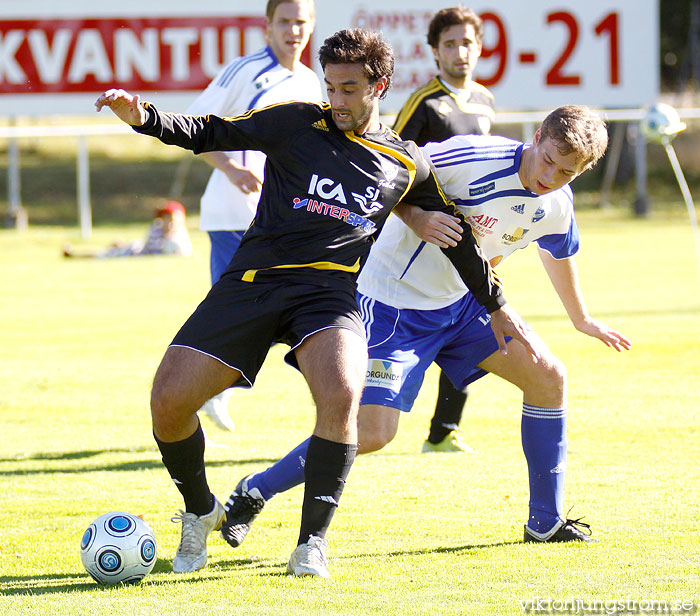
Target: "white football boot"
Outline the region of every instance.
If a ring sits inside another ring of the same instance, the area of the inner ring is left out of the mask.
[[[311,535],[306,543],[298,545],[291,555],[287,568],[288,573],[298,576],[316,576],[325,578],[330,576],[326,554],[328,543],[326,539]]]
[[[173,572],[178,573],[192,572],[204,568],[207,562],[207,538],[212,531],[220,529],[225,516],[224,508],[214,496],[214,503],[212,511],[205,515],[200,516],[182,511],[171,519],[173,523],[182,523],[181,540],[173,562]]]

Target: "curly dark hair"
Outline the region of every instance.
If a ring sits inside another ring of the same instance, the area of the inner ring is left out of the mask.
[[[342,30],[326,38],[318,53],[318,58],[323,69],[329,64],[361,64],[369,82],[374,83],[383,76],[387,79],[387,85],[382,94],[381,99],[385,96],[390,86],[394,70],[394,54],[391,47],[378,32],[358,28]]]
[[[483,23],[481,18],[472,10],[460,5],[456,7],[443,9],[437,12],[432,19],[428,27],[427,42],[434,49],[439,48],[439,42],[440,34],[446,29],[456,25],[467,24],[471,24],[474,28],[477,42],[481,45],[483,34]]]

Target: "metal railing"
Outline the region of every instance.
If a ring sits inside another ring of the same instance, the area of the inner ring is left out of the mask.
[[[92,210],[90,192],[89,152],[87,138],[91,136],[100,136],[134,134],[129,126],[122,124],[106,124],[94,125],[44,126],[14,126],[0,127],[0,139],[8,139],[8,192],[9,214],[14,216],[21,208],[20,163],[19,138],[77,137],[77,163],[76,167],[78,219],[82,237],[87,240],[92,234]],[[531,141],[536,126],[547,116],[548,111],[514,111],[512,112],[497,112],[494,124],[501,125],[522,124],[522,141]],[[598,111],[609,122],[637,122],[644,117],[645,109],[607,109]],[[638,198],[646,198],[646,153],[644,141],[639,138],[636,157]],[[700,119],[700,108],[681,108],[677,110],[682,119]],[[388,124],[392,123],[394,115],[381,117]]]

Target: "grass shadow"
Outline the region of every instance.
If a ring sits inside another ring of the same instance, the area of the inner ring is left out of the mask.
[[[164,468],[162,461],[159,457],[152,459],[133,460],[117,463],[65,466],[61,464],[47,464],[40,468],[26,468],[0,469],[0,477],[49,475],[54,473],[69,474],[81,474],[93,472],[129,472]],[[157,451],[153,448],[146,447],[139,449],[116,449],[96,450],[43,454],[34,454],[27,456],[20,456],[0,459],[0,463],[20,465],[27,462],[60,462],[93,458],[103,454],[122,453],[130,454],[135,453],[152,453],[157,456]],[[231,468],[251,464],[267,466],[277,461],[277,458],[244,458],[235,460],[206,460],[207,468],[219,468],[224,467]]]
[[[332,557],[332,560],[350,560],[360,558],[391,557],[412,556],[436,554],[450,554],[510,546],[523,545],[523,541],[502,541],[498,542],[483,544],[468,544],[460,546],[437,547],[408,550],[401,550],[389,552],[380,552],[356,554],[347,556]]]
[[[141,447],[139,448],[114,448],[99,450],[86,450],[67,452],[34,453],[29,455],[21,454],[14,456],[4,458],[0,458],[0,463],[5,462],[41,461],[52,460],[68,460],[83,459],[93,457],[104,454],[117,453],[141,453],[154,451],[154,447]]]
[[[93,591],[99,587],[91,579],[87,573],[83,575],[77,574],[62,574],[38,576],[0,576],[0,596],[57,593],[81,591]]]
[[[108,591],[118,587],[130,588],[131,584],[101,585],[92,580],[87,573],[82,574],[61,574],[37,576],[0,576],[0,596],[23,595],[35,595],[58,594],[80,592],[93,592]],[[139,583],[150,586],[171,586],[175,583],[184,584],[190,584],[202,581],[202,577],[191,577],[169,576],[165,579],[157,579],[152,575],[172,572],[172,562],[168,560],[158,558],[153,570],[145,580]],[[219,575],[207,575],[206,580],[215,580],[224,577]]]

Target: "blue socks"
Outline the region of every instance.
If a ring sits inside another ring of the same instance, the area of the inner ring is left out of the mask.
[[[566,425],[567,409],[552,409],[523,404],[521,431],[523,449],[528,466],[530,492],[528,528],[537,533],[546,534],[560,521],[564,520],[563,505],[565,473],[567,450]],[[276,494],[287,490],[304,482],[304,467],[310,439],[307,439],[273,465],[251,477],[248,482],[248,489],[257,488],[265,500],[269,500]]]
[[[252,476],[248,481],[248,489],[257,488],[266,501],[279,493],[305,482],[304,469],[308,446],[311,439],[309,438],[300,444],[281,459],[265,470]]]
[[[521,429],[522,445],[528,466],[530,491],[528,528],[537,533],[545,534],[552,529],[558,521],[563,521],[563,504],[565,473],[567,450],[566,423],[567,409],[544,408],[523,404]]]

